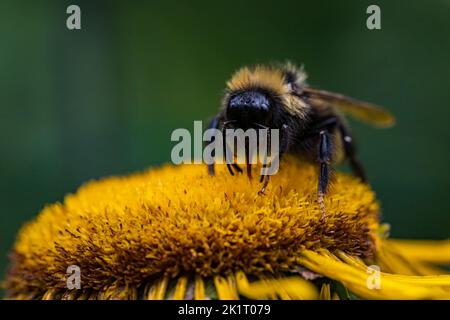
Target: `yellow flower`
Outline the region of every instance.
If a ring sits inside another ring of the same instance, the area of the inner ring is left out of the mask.
[[[86,184],[74,194],[66,196],[63,203],[48,205],[36,219],[23,227],[18,236],[12,255],[11,267],[5,282],[8,298],[24,299],[237,299],[242,297],[254,299],[340,299],[353,297],[383,299],[450,298],[450,277],[435,265],[450,263],[450,242],[409,242],[386,239],[386,226],[379,224],[380,207],[371,188],[352,176],[335,173],[332,186],[325,198],[326,215],[324,219],[317,201],[317,171],[315,166],[287,158],[281,165],[279,173],[273,176],[265,195],[258,195],[259,185],[257,179],[250,181],[244,174],[233,178],[220,166],[215,177],[209,177],[202,165],[166,166],[125,177],[112,177]],[[80,267],[81,289],[68,289],[68,266]]]

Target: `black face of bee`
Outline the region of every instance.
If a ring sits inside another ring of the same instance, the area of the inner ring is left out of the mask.
[[[227,120],[236,121],[237,126],[243,128],[248,128],[253,127],[257,124],[265,125],[269,121],[271,114],[271,103],[267,95],[261,92],[255,91],[245,91],[232,96],[229,100],[226,111]]]

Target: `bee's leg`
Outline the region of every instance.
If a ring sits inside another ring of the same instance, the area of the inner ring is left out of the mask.
[[[271,135],[270,128],[267,128],[266,143],[266,151],[265,153],[262,168],[263,166],[263,170],[267,168],[268,166],[267,161],[268,163],[268,153],[270,152],[271,144]],[[258,194],[264,194],[264,193],[269,182],[270,175],[266,174],[262,174],[260,177],[260,183],[263,183],[263,185],[259,191]]]
[[[229,172],[232,176],[234,176],[234,172],[232,168],[234,168],[238,173],[242,173],[243,171],[239,166],[239,165],[234,162],[232,163],[231,164],[226,161],[227,159],[227,149],[228,151],[226,140],[226,129],[228,124],[231,123],[230,121],[228,122],[224,122],[222,128],[223,143],[224,151],[224,159],[226,163],[227,168]]]
[[[219,116],[215,116],[210,122],[208,126],[208,129],[217,129],[219,128],[220,118]],[[210,163],[212,164],[208,164],[208,171],[209,175],[214,176],[215,174],[215,167],[214,163]],[[211,140],[211,143],[214,143],[215,139],[215,137],[214,136]],[[215,156],[215,152],[213,149],[212,155],[213,159]]]
[[[321,131],[323,128],[327,128],[330,130],[334,128],[338,129],[341,135],[343,145],[346,158],[348,159],[353,172],[355,176],[359,177],[363,182],[367,182],[367,176],[364,169],[357,156],[354,140],[347,126],[341,121],[336,117],[331,117],[326,119],[317,125],[316,128],[322,128]],[[307,137],[313,136],[317,129],[315,129]]]
[[[239,173],[242,173],[243,171],[242,169],[238,164],[234,163],[232,165],[235,170]]]
[[[228,148],[226,138],[226,124],[224,124],[222,128],[223,143],[224,149],[224,155],[223,153],[224,160],[226,164],[228,170],[231,175],[234,176],[234,172],[232,168],[230,163],[228,163],[227,158],[227,154]]]
[[[281,129],[281,136],[279,148],[278,153],[278,158],[282,158],[280,157],[287,151],[289,144],[289,136],[288,127],[285,123]],[[265,175],[261,175],[260,180],[260,182],[264,184],[263,185],[259,192],[259,194],[263,194],[269,182],[270,175],[266,174]],[[263,168],[267,168],[268,164],[267,163],[267,153],[269,152],[269,148],[271,148],[271,140],[270,129],[268,130],[267,143],[267,148],[265,157],[263,165]]]
[[[340,123],[338,127],[342,137],[344,147],[345,155],[349,159],[350,165],[354,174],[358,177],[364,182],[367,182],[367,176],[365,171],[362,165],[357,156],[356,151],[355,144],[352,136],[351,135],[349,130],[344,124]]]
[[[264,179],[260,179],[265,181],[263,181],[263,185],[262,187],[258,192],[258,194],[264,194],[264,193],[269,182],[270,175],[264,175],[260,176]]]
[[[262,166],[264,169],[267,168],[268,156],[270,146],[271,142],[270,135],[270,129],[266,127],[265,129],[267,129],[266,140],[266,151],[264,154],[264,158]],[[266,174],[265,176],[263,173],[260,177],[260,183],[262,183],[265,179]],[[259,191],[262,193],[263,193],[265,188],[264,187]]]
[[[267,167],[267,156],[269,145],[268,141],[269,141],[270,138],[269,133],[270,128],[266,126],[258,123],[254,123],[254,125],[255,125],[261,129],[265,129],[267,130],[266,141],[266,153],[264,154],[264,158],[262,167],[265,168]],[[264,180],[265,175],[261,175],[260,178],[260,182],[261,184]],[[262,190],[261,188],[260,192],[261,194],[261,190]],[[260,141],[257,142],[260,143]],[[258,147],[259,149],[259,146]]]
[[[332,155],[332,147],[331,138],[328,130],[321,130],[319,134],[318,154],[318,158],[320,165],[319,177],[318,188],[319,205],[321,209],[322,213],[322,218],[325,218],[324,196],[327,191],[328,184],[329,180],[329,165],[331,161]]]
[[[289,135],[288,126],[285,124],[283,124],[281,129],[281,133],[280,138],[281,136],[278,153],[278,158],[280,159],[283,154],[287,151],[289,144],[289,139],[290,139]],[[263,168],[267,168],[267,156],[266,156],[264,161]],[[271,148],[271,143],[270,136],[268,136],[268,144]],[[262,175],[259,182],[263,182],[264,176]]]
[[[208,129],[219,129],[220,121],[221,121],[221,117],[220,115],[215,117],[211,120],[209,124]],[[244,171],[235,163],[231,164],[227,164],[227,167],[231,174],[231,175],[235,175],[231,167],[232,166],[237,172],[241,173]],[[225,135],[225,131],[227,123],[224,123],[222,130],[222,133],[224,141],[224,155],[226,161],[226,150],[225,140],[226,136]],[[208,171],[209,175],[214,176],[215,174],[215,166],[213,162],[212,164],[208,164]],[[210,143],[214,143],[215,139],[215,137],[213,137]],[[213,149],[212,153],[212,157],[215,157],[215,153]]]

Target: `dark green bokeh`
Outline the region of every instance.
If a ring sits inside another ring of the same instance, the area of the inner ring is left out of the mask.
[[[397,116],[398,124],[394,129],[380,131],[352,122],[360,147],[361,158],[368,168],[373,186],[383,204],[385,220],[392,223],[392,236],[414,238],[444,238],[450,235],[450,202],[446,199],[450,178],[447,166],[449,162],[450,72],[450,1],[376,1],[382,10],[382,31],[369,31],[366,27],[366,8],[372,1],[250,1],[224,2],[202,1],[168,2],[164,4],[123,1],[71,1],[82,9],[82,31],[68,31],[65,26],[67,1],[25,1],[10,0],[0,3],[0,153],[0,269],[6,270],[8,251],[20,226],[35,216],[45,204],[60,200],[87,180],[114,174],[124,174],[169,161],[171,148],[170,133],[178,127],[192,128],[194,120],[206,119],[217,111],[225,81],[235,69],[243,65],[289,59],[306,67],[310,84],[387,106]]]

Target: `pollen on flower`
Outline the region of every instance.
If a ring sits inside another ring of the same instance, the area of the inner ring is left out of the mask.
[[[215,177],[209,177],[203,165],[166,166],[125,177],[112,177],[87,183],[74,194],[66,196],[63,202],[46,206],[35,220],[24,226],[19,235],[13,253],[12,266],[7,281],[9,288],[64,288],[67,267],[74,264],[81,268],[83,288],[101,289],[106,284],[137,285],[152,277],[168,276],[173,277],[188,273],[194,273],[204,277],[231,274],[238,270],[248,275],[279,274],[283,272],[297,272],[299,253],[306,249],[315,250],[325,249],[331,252],[342,252],[365,259],[372,259],[377,242],[379,205],[371,188],[350,175],[338,173],[334,176],[333,186],[325,197],[326,219],[322,221],[322,215],[317,199],[317,170],[315,166],[289,158],[282,163],[279,173],[273,177],[265,194],[258,195],[259,184],[256,178],[250,182],[245,175],[232,177],[220,166]]]

